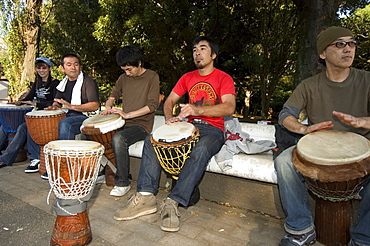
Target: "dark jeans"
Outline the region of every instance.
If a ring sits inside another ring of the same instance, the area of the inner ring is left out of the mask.
[[[58,131],[59,140],[75,140],[76,135],[81,133],[80,128],[84,120],[88,118],[86,115],[74,113],[70,113],[66,115],[67,117],[63,119],[59,122]]]
[[[129,179],[130,171],[129,146],[141,140],[144,140],[148,134],[143,127],[136,125],[132,126],[125,126],[120,130],[115,133],[112,140],[112,146],[114,151],[117,168],[117,172],[116,172],[114,184],[121,187],[127,186],[131,183]]]
[[[33,159],[40,159],[39,155],[40,149],[38,145],[31,138],[27,129],[26,123],[22,123],[22,124],[18,126],[17,131],[13,139],[7,147],[6,149],[0,157],[0,162],[2,162],[9,166],[12,166],[20,150],[24,145],[27,139],[27,145],[28,151],[30,154],[29,158],[32,160]],[[0,146],[2,147],[8,139],[8,135],[4,132],[2,127],[0,125]]]
[[[199,141],[193,149],[183,168],[175,185],[168,197],[187,207],[193,191],[194,189],[199,183],[212,156],[218,152],[224,143],[224,134],[222,130],[211,125],[197,124],[193,124],[199,128],[200,136]],[[161,171],[161,167],[148,136],[145,140],[143,150],[141,166],[138,179],[137,190],[139,192],[150,192],[156,195],[158,189]]]

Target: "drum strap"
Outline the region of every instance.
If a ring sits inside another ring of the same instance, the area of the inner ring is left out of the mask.
[[[114,173],[118,172],[117,171],[117,168],[107,159],[105,155],[103,155],[101,159],[101,162],[100,162],[102,166],[106,166],[107,165],[111,168]]]
[[[89,201],[93,193],[93,188],[87,195],[82,198],[78,199],[61,199],[57,198],[53,204],[53,208],[56,214],[60,216],[66,216],[75,215],[83,212],[86,211],[87,207],[87,201]]]

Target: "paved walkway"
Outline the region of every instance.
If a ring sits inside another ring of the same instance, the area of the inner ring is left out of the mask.
[[[136,182],[132,182],[133,187],[127,196],[116,198],[109,195],[110,188],[103,184],[97,184],[92,198],[88,203],[88,212],[94,240],[89,245],[94,246],[134,245],[138,246],[143,245],[185,245],[193,246],[244,245],[277,245],[284,234],[282,219],[267,216],[254,211],[250,211],[219,204],[201,199],[196,205],[185,209],[180,207],[181,217],[181,227],[179,232],[172,233],[163,231],[159,228],[160,222],[159,212],[130,221],[116,221],[113,217],[115,210],[122,206],[135,189]],[[51,234],[56,217],[51,205],[55,198],[53,192],[50,197],[50,205],[47,204],[47,198],[50,188],[48,181],[41,179],[39,173],[27,174],[24,171],[29,162],[16,163],[13,167],[0,168],[0,245],[8,246],[17,245],[37,246],[42,245],[49,245]],[[158,204],[166,196],[167,191],[161,189],[157,197]]]

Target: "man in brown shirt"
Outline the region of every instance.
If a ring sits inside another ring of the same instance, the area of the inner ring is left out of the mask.
[[[106,103],[106,110],[101,113],[103,114],[118,113],[125,121],[125,126],[115,133],[112,140],[112,146],[114,151],[117,170],[115,176],[114,187],[110,193],[113,196],[124,196],[130,189],[130,163],[128,150],[130,145],[144,139],[152,130],[154,121],[155,111],[157,109],[159,101],[159,77],[157,73],[149,69],[143,67],[142,55],[138,48],[131,46],[124,46],[116,54],[117,63],[125,73],[119,77]],[[122,97],[122,109],[117,108],[113,108],[115,101]]]

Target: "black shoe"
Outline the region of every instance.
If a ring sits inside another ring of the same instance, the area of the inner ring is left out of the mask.
[[[348,246],[367,246],[367,245],[355,242],[352,238],[348,244]]]
[[[49,178],[47,172],[46,172],[42,174],[41,177],[41,178],[45,180],[49,180]]]
[[[304,234],[299,235],[287,234],[281,241],[279,245],[280,246],[294,246],[313,245],[316,241],[316,234],[315,229],[312,230]]]
[[[32,160],[30,165],[25,169],[25,173],[35,173],[39,171],[39,167],[40,161],[41,160],[36,159]]]
[[[2,168],[7,166],[9,165],[4,164],[6,163],[0,162],[0,168]]]

